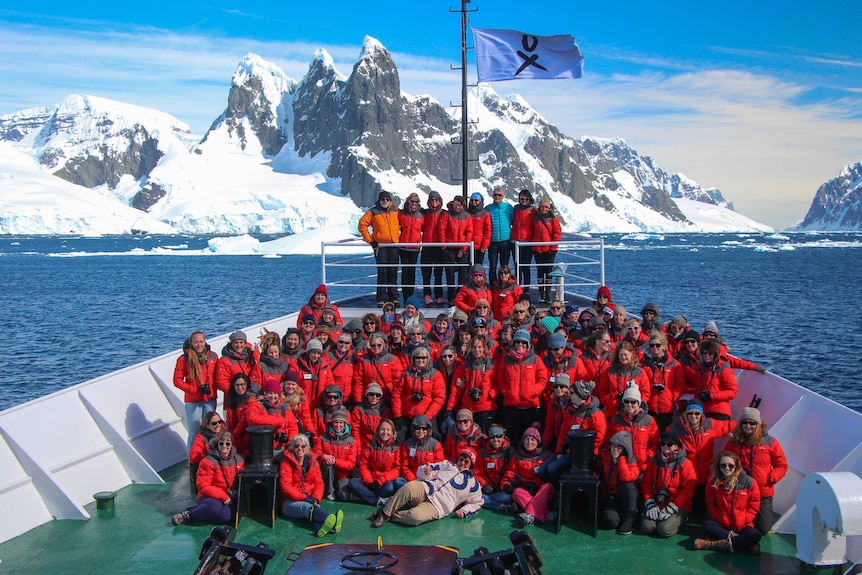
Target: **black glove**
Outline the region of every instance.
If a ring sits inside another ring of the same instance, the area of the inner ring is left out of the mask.
[[[759,364],[758,364],[755,369],[757,372],[762,374],[766,372],[767,370],[765,367]]]
[[[380,488],[380,483],[376,480],[366,484],[366,487],[372,491],[375,491]]]
[[[622,401],[622,399],[624,392],[621,391],[617,393],[617,399],[618,401]]]
[[[494,493],[495,491],[494,487],[491,485],[486,484],[482,486],[482,493],[485,495],[490,495]]]
[[[652,389],[659,393],[664,392],[665,388],[666,387],[662,384],[658,383],[657,384],[653,384]]]
[[[469,390],[468,394],[472,401],[476,402],[477,400],[478,402],[481,397],[481,388],[477,387]]]
[[[276,442],[283,443],[287,443],[291,440],[290,439],[285,432],[279,432],[277,433],[276,433],[274,438]]]
[[[211,393],[211,388],[210,384],[206,383],[198,386],[198,392],[205,395],[210,395]]]
[[[531,483],[526,483],[523,488],[532,496],[535,496],[538,490],[538,488],[535,484]]]
[[[373,249],[376,249],[378,246],[379,245],[377,241],[372,241],[370,244]]]
[[[701,401],[710,401],[711,399],[711,394],[709,390],[702,390],[699,394],[698,396]]]
[[[507,495],[511,495],[513,493],[514,489],[512,485],[511,484],[507,484],[503,486],[503,490]]]

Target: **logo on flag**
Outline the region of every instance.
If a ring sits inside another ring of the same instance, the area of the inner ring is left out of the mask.
[[[584,58],[572,35],[537,36],[512,30],[474,28],[473,33],[479,82],[487,82],[520,79],[539,79],[578,78],[582,76]]]

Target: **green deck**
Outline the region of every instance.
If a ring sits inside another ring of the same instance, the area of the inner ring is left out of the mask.
[[[113,511],[96,510],[95,502],[86,508],[93,515],[90,521],[54,521],[0,545],[0,574],[44,574],[71,567],[77,572],[89,573],[187,575],[195,569],[202,543],[212,528],[208,526],[171,526],[169,517],[192,502],[185,464],[178,464],[162,473],[168,483],[162,486],[133,485],[119,491]],[[807,569],[794,558],[795,550],[789,538],[774,534],[764,537],[761,555],[737,554],[729,555],[691,550],[697,530],[664,541],[637,534],[622,538],[611,531],[600,531],[597,539],[587,534],[590,526],[577,522],[566,526],[558,536],[547,525],[527,528],[544,561],[543,573],[550,575],[580,573],[671,574],[710,574],[799,573]],[[305,546],[322,542],[345,543],[374,543],[379,534],[385,544],[446,545],[459,548],[462,556],[470,556],[474,548],[485,545],[491,552],[511,547],[507,534],[516,526],[512,517],[483,510],[467,520],[449,518],[411,529],[389,523],[377,530],[369,528],[370,507],[358,504],[340,504],[346,515],[343,533],[320,540],[313,535],[308,524],[279,518],[273,530],[250,518],[242,518],[235,541],[253,545],[263,540],[278,553],[267,567],[267,574],[282,574],[290,567],[286,559],[288,552],[300,552]],[[819,573],[842,572],[838,570],[811,569]]]

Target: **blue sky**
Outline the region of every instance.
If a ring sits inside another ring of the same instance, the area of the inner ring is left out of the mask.
[[[611,1],[606,2],[473,0],[469,23],[477,27],[510,28],[541,35],[573,33],[585,57],[585,74],[581,80],[497,82],[492,86],[502,97],[517,92],[565,134],[623,138],[642,154],[649,154],[669,173],[681,172],[704,186],[717,186],[741,213],[780,229],[803,217],[819,184],[835,175],[846,164],[862,159],[862,4],[858,0],[822,2],[776,1],[703,3]],[[431,95],[445,104],[459,99],[459,74],[449,67],[459,62],[459,16],[450,12],[457,2],[287,2],[227,3],[220,0],[130,3],[90,1],[82,3],[5,0],[0,10],[0,115],[60,102],[67,94],[86,93],[156,108],[174,115],[202,134],[225,107],[231,74],[243,55],[251,51],[280,66],[291,77],[301,79],[318,48],[327,49],[341,72],[349,74],[366,34],[378,39],[394,56],[404,92]]]

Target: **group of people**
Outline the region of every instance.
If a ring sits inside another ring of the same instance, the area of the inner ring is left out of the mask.
[[[390,192],[381,191],[374,206],[363,214],[358,224],[358,232],[373,249],[378,269],[377,296],[379,308],[389,301],[398,302],[398,267],[400,261],[402,294],[405,303],[415,292],[417,262],[421,262],[422,285],[425,305],[444,304],[453,305],[457,288],[467,283],[470,261],[482,266],[487,252],[491,277],[495,277],[499,266],[508,266],[511,257],[515,264],[514,283],[523,286],[531,285],[530,263],[534,258],[537,269],[540,303],[549,303],[551,296],[551,273],[562,231],[560,221],[554,213],[550,196],[543,195],[536,206],[532,193],[526,189],[519,192],[517,205],[513,206],[504,201],[505,189],[497,186],[492,193],[492,202],[486,208],[484,195],[475,191],[468,200],[458,194],[444,208],[442,198],[438,192],[429,192],[426,208],[422,208],[418,193],[410,193],[401,209],[394,203]],[[517,259],[513,251],[514,241],[538,243],[531,246],[520,245]],[[444,246],[423,244],[450,244]]]
[[[664,323],[654,302],[645,304],[638,319],[612,300],[610,288],[601,286],[592,305],[582,310],[553,299],[547,309],[537,310],[526,296],[487,289],[484,268],[475,266],[471,279],[455,293],[453,309],[428,320],[421,313],[422,302],[412,295],[399,315],[394,302],[384,302],[383,310],[343,322],[338,308],[328,300],[325,286],[319,286],[285,335],[267,332],[255,347],[240,330],[232,334],[220,357],[210,351],[202,332],[191,334],[176,365],[174,384],[184,391],[190,426],[190,457],[198,492],[198,505],[173,517],[175,523],[229,520],[235,502],[234,483],[248,452],[247,427],[264,424],[276,428],[274,448],[284,451],[280,461],[281,510],[284,516],[309,519],[319,535],[340,531],[344,513],[322,511],[326,501],[363,502],[378,508],[371,517],[372,528],[391,521],[414,525],[453,514],[464,518],[482,508],[515,515],[520,525],[556,520],[559,481],[571,469],[572,430],[592,432],[593,470],[601,481],[600,515],[603,525],[627,536],[638,524],[642,533],[670,537],[693,517],[707,534],[695,546],[724,551],[757,550],[761,535],[771,530],[774,487],[787,471],[786,456],[754,406],[732,414],[730,403],[738,393],[734,369],[765,371],[762,366],[731,355],[714,321],[698,333],[681,314]],[[224,393],[224,419],[215,411],[216,393]]]

